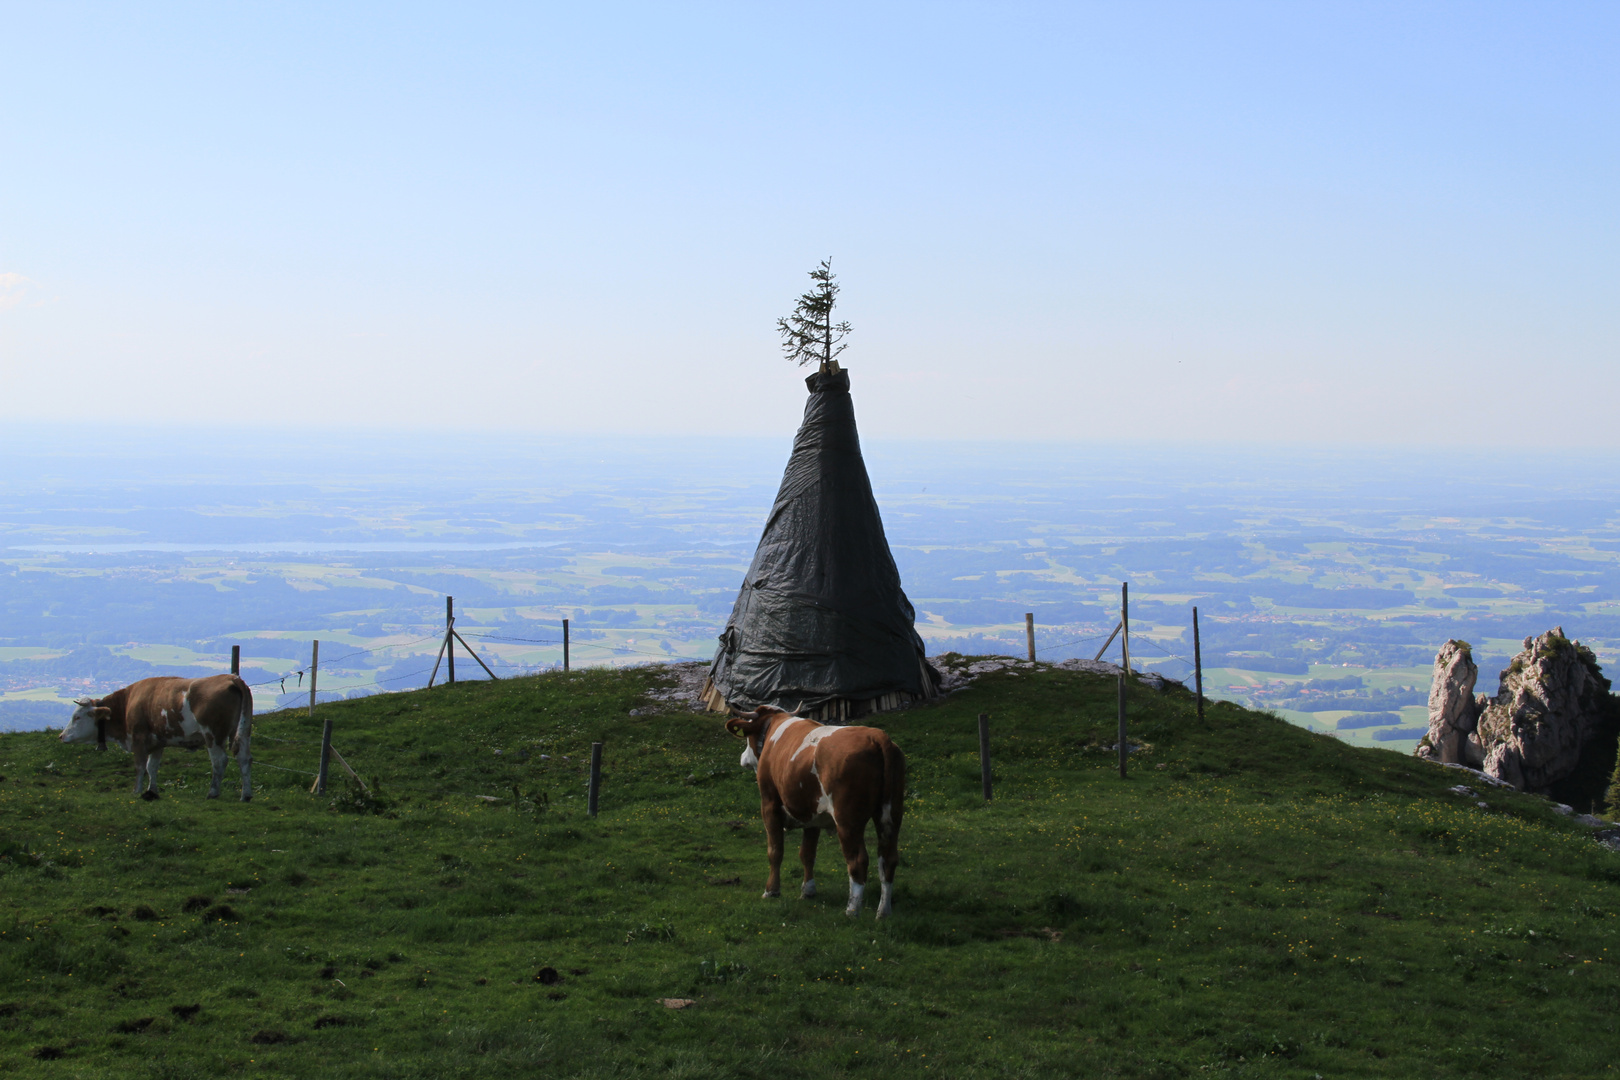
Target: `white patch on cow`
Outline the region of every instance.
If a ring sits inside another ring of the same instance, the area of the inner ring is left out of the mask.
[[[833,803],[829,794],[823,790],[816,804],[816,814],[818,819],[824,818],[832,824],[822,827],[836,827]]]
[[[758,763],[758,758],[754,752],[751,741],[745,741],[745,749],[740,759],[740,765],[745,768],[757,769]]]
[[[808,734],[794,752],[790,760],[796,760],[798,756],[808,748],[813,752],[822,740],[842,730],[836,727],[826,726],[820,726]]]
[[[188,701],[182,697],[181,711],[181,728],[184,735],[189,738],[195,738],[201,734],[202,730]]]
[[[157,777],[162,757],[162,747],[150,751],[146,762],[147,790],[155,792],[158,785]]]
[[[880,899],[876,914],[876,918],[885,918],[892,914],[892,884],[883,868],[883,861],[880,857]]]
[[[816,883],[813,878],[804,882],[801,888],[801,898],[813,898],[816,894]]]
[[[767,738],[766,745],[770,745],[780,740],[793,725],[810,722],[798,717],[792,717],[778,722],[775,729]]]
[[[850,896],[845,915],[852,916],[858,915],[862,906],[864,886],[850,877]]]

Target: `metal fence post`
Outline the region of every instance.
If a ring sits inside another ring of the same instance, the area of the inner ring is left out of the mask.
[[[983,797],[987,802],[992,800],[992,774],[991,770],[988,714],[980,713],[978,719],[979,744],[981,763],[981,776]]]
[[[1195,686],[1197,715],[1198,721],[1202,724],[1204,717],[1204,697],[1202,689],[1201,646],[1199,631],[1198,610],[1196,606],[1192,608],[1195,661]]]
[[[455,667],[453,633],[454,617],[453,612],[453,597],[446,595],[446,652],[448,665],[447,670],[447,683],[451,685],[455,684]]]
[[[1128,582],[1122,582],[1121,602],[1122,654],[1122,667],[1128,675],[1131,671],[1129,644],[1128,586]]]
[[[597,817],[600,789],[602,749],[604,745],[600,742],[592,742],[591,747],[587,811],[589,817]]]
[[[331,744],[333,725],[329,710],[323,726],[318,771],[314,792],[319,795],[325,795],[332,749]],[[316,698],[316,673],[318,669],[318,639],[312,646],[311,685],[309,715],[313,718]]]
[[[1127,757],[1128,753],[1126,701],[1127,681],[1126,675],[1123,670],[1118,678],[1118,762],[1119,774],[1122,779],[1127,777]]]

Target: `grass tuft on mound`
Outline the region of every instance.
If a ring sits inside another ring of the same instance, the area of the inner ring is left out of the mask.
[[[206,801],[207,757],[169,751],[157,803],[132,799],[132,759],[23,732],[0,738],[0,1075],[486,1077],[543,1071],[548,1076],[816,1077],[863,1072],[924,1076],[1193,1076],[1215,1070],[1286,1076],[1597,1076],[1620,1048],[1620,860],[1541,799],[1483,787],[1467,797],[1448,790],[1468,776],[1382,751],[1357,749],[1230,704],[1211,704],[1200,726],[1189,694],[1131,686],[1132,777],[1119,780],[1114,755],[1116,684],[1105,678],[1044,668],[989,676],[944,702],[877,718],[909,756],[910,783],[893,920],[844,918],[845,878],[835,843],[822,844],[816,899],[761,900],[765,861],[754,781],[716,717],[648,711],[658,669],[584,671],[378,697],[258,719],[254,802]],[[334,719],[335,742],[371,790],[335,778],[324,798],[308,794],[323,717]],[[980,798],[976,715],[991,714],[995,801]],[[583,812],[590,741],[606,743],[601,816]],[[796,894],[797,858],[790,849],[785,894]]]

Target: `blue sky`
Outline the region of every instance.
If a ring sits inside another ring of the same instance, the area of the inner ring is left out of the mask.
[[[0,417],[41,421],[206,421],[244,425],[768,434],[796,424],[803,386],[777,352],[774,326],[824,255],[841,275],[862,430],[876,436],[1606,447],[1620,445],[1620,295],[1617,130],[1620,7],[1546,4],[290,5],[0,5]]]

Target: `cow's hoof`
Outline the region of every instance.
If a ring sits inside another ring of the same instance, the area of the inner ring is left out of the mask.
[[[141,798],[146,801],[156,801],[159,797],[158,793],[149,789],[140,795]]]
[[[816,885],[813,880],[804,883],[801,889],[801,899],[807,899],[812,898],[816,896]]]
[[[240,801],[246,803],[252,801],[253,796],[250,794],[244,794],[240,797]]]
[[[762,899],[780,899],[780,891],[773,891],[767,890],[762,893]]]
[[[216,799],[220,796],[218,791],[210,791],[205,797],[209,799]]]

